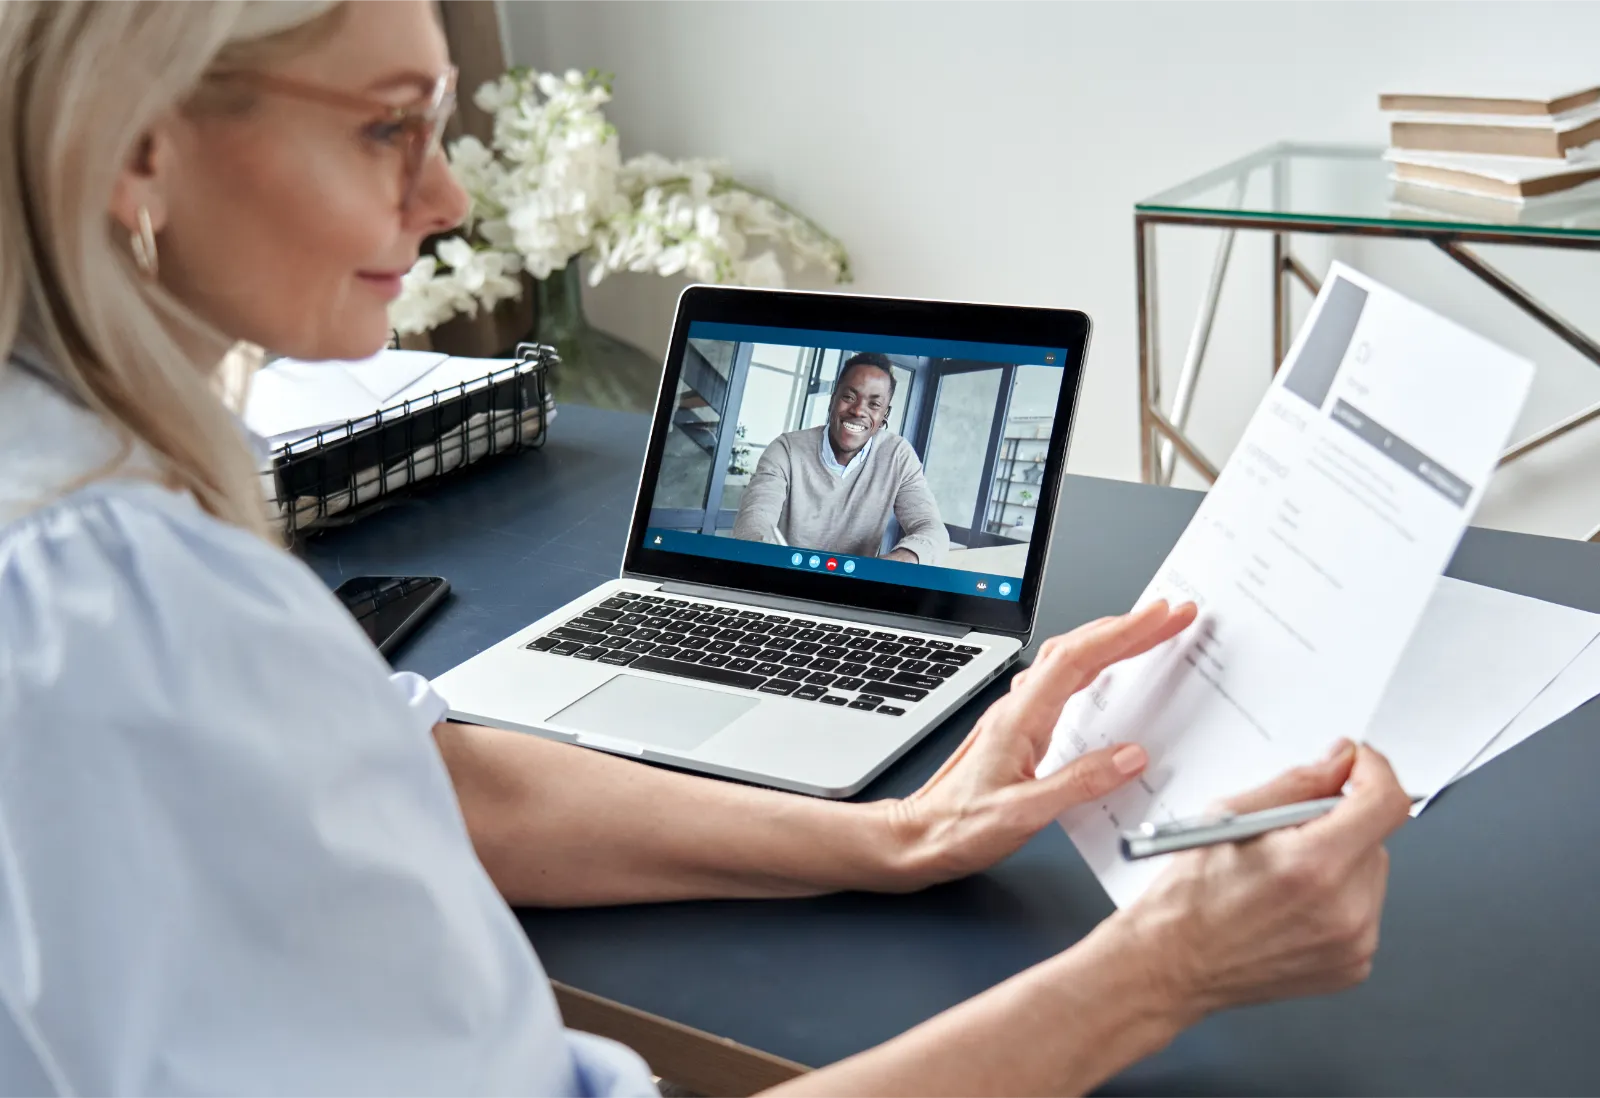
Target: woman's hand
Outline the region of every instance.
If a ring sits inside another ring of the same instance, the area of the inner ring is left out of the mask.
[[[1120,744],[1083,756],[1044,779],[1034,777],[1064,704],[1071,695],[1093,681],[1107,666],[1149,650],[1179,633],[1195,619],[1192,603],[1173,609],[1161,600],[1126,615],[1102,619],[1045,642],[1031,666],[1014,677],[1010,692],[990,707],[955,753],[921,789],[905,800],[887,803],[897,849],[903,853],[901,883],[912,889],[978,872],[1011,854],[1065,810],[1107,794],[1139,774],[1149,761],[1142,747]]]
[[[1362,982],[1371,970],[1389,866],[1383,840],[1408,819],[1410,803],[1383,755],[1342,740],[1322,763],[1290,771],[1263,787],[1227,802],[1227,809],[1244,812],[1344,793],[1343,801],[1328,815],[1298,827],[1276,831],[1247,842],[1197,850],[1175,856],[1171,867],[1139,901],[1114,917],[1136,942],[1129,954],[1142,960],[1152,980],[1191,1022],[1217,1009],[1272,999],[1330,992]]]

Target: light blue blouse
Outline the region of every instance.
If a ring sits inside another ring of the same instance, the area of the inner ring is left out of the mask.
[[[204,514],[191,499],[148,480],[151,463],[137,451],[118,461],[118,444],[95,417],[16,364],[0,364],[0,1092],[36,1094],[411,1093],[654,1094],[649,1069],[625,1047],[563,1028],[548,980],[514,917],[477,861],[430,729],[444,709],[423,679],[394,675],[325,586],[296,559]]]

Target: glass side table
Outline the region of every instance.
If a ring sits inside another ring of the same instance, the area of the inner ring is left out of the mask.
[[[1150,483],[1170,483],[1175,462],[1180,458],[1211,482],[1219,471],[1184,434],[1237,230],[1272,233],[1272,365],[1276,371],[1290,343],[1288,297],[1292,279],[1316,295],[1320,283],[1290,251],[1290,235],[1300,233],[1409,238],[1430,242],[1600,367],[1600,344],[1546,308],[1466,245],[1485,243],[1600,250],[1600,198],[1541,199],[1530,207],[1393,182],[1381,148],[1280,143],[1135,204],[1140,377],[1139,381],[1141,478]],[[1168,410],[1162,408],[1157,330],[1155,230],[1160,225],[1186,225],[1224,229]],[[1599,417],[1598,403],[1513,446],[1501,458],[1504,465]]]

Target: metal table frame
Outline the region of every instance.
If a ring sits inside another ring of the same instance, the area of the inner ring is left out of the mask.
[[[1372,148],[1283,144],[1239,159],[1189,183],[1195,189],[1237,180],[1230,205],[1240,210],[1185,211],[1151,201],[1134,206],[1135,246],[1138,311],[1140,443],[1141,479],[1147,483],[1170,484],[1177,459],[1181,459],[1212,484],[1220,471],[1184,433],[1203,363],[1237,230],[1252,230],[1272,233],[1272,370],[1279,367],[1290,342],[1289,288],[1296,281],[1313,295],[1320,291],[1320,281],[1290,252],[1291,233],[1416,239],[1429,242],[1600,367],[1600,344],[1560,317],[1467,246],[1487,243],[1600,251],[1600,235],[1584,236],[1510,225],[1501,231],[1489,226],[1422,222],[1357,223],[1314,214],[1267,215],[1242,209],[1246,179],[1268,153],[1302,151],[1355,158],[1373,155]],[[1162,409],[1156,276],[1156,228],[1165,224],[1223,229],[1200,310],[1194,322],[1169,411]],[[1598,402],[1509,447],[1498,463],[1504,466],[1600,417]],[[1286,183],[1282,158],[1270,161],[1273,190],[1280,204]],[[1599,525],[1586,538],[1600,542]]]

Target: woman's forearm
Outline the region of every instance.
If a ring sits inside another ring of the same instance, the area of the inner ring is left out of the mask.
[[[473,725],[446,723],[435,728],[435,737],[452,778],[477,853],[501,892],[513,905],[568,906],[701,898],[802,896],[844,889],[911,887],[913,883],[888,806],[840,804],[690,776],[531,736]]]
[[[1164,1048],[1183,1027],[1198,1019],[1153,976],[1155,959],[1142,955],[1142,944],[1119,916],[1114,916],[1076,946],[870,1050],[785,1083],[769,1093],[781,1095],[887,1095],[1082,1094],[1137,1060]]]

